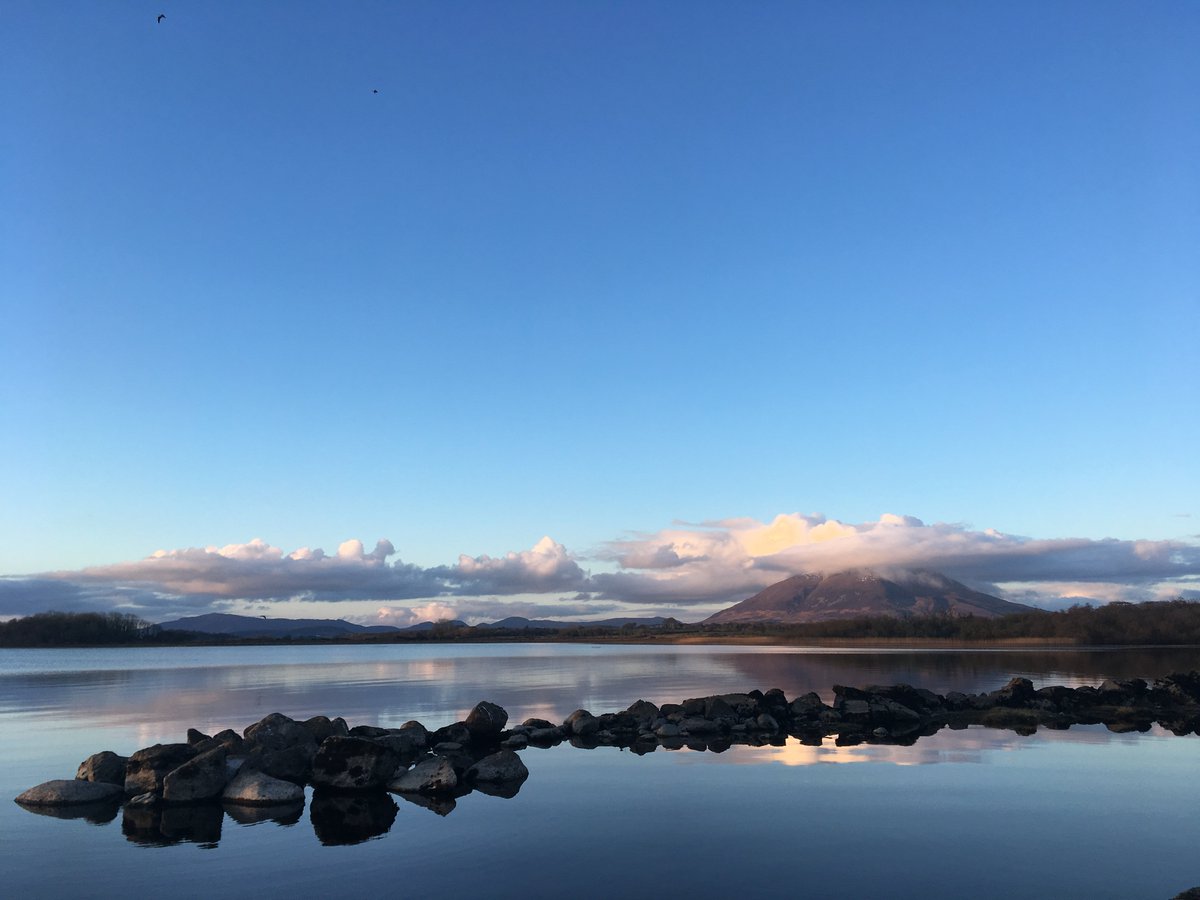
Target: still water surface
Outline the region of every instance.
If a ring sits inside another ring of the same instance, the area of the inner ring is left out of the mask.
[[[310,795],[304,811],[276,822],[214,811],[148,822],[61,820],[0,803],[0,880],[8,896],[48,897],[321,895],[351,891],[403,896],[642,896],[783,893],[804,897],[1062,897],[1167,898],[1200,881],[1200,738],[1162,732],[1119,735],[1091,726],[1027,736],[980,728],[944,732],[910,746],[735,747],[724,753],[585,751],[566,746],[522,752],[531,775],[514,799],[471,793],[443,817],[398,798],[345,810]],[[1042,684],[1096,684],[1105,677],[1148,677],[1200,667],[1196,651],[852,651],[788,647],[500,645],[339,646],[0,651],[0,788],[9,798],[41,780],[71,776],[82,758],[104,748],[126,754],[151,743],[182,740],[187,728],[240,730],[268,713],[341,716],[353,724],[394,726],[415,718],[433,728],[459,719],[481,698],[500,703],[514,722],[533,716],[559,721],[576,708],[615,712],[640,697],[662,703],[715,693],[780,687],[791,697],[813,689],[829,701],[832,685],[905,682],[939,692],[992,690],[1018,674]],[[322,823],[349,815],[361,830],[332,834]]]

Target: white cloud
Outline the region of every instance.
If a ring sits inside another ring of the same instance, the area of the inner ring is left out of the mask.
[[[398,622],[427,609],[424,621],[447,617],[478,621],[517,615],[565,618],[606,614],[644,615],[669,609],[709,610],[731,604],[791,574],[857,568],[931,569],[1012,599],[1055,607],[1079,600],[1102,602],[1195,595],[1200,571],[1200,545],[1178,541],[1038,539],[890,514],[868,523],[847,523],[817,515],[789,513],[765,522],[742,518],[673,527],[612,542],[595,555],[600,571],[587,573],[568,549],[547,535],[528,549],[499,555],[461,555],[455,564],[425,568],[402,562],[390,540],[380,539],[369,553],[358,538],[342,542],[333,556],[318,548],[303,547],[288,553],[258,537],[246,543],[158,551],[141,560],[22,578],[0,578],[0,617],[51,609],[119,609],[159,620],[216,609],[240,609],[249,604],[367,604],[368,611],[386,603]],[[575,599],[544,601],[535,598],[575,594]]]

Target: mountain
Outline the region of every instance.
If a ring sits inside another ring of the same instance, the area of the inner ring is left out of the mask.
[[[853,570],[828,575],[804,574],[790,577],[706,619],[705,624],[768,622],[791,624],[873,616],[905,617],[915,615],[943,614],[958,617],[973,616],[988,618],[1032,611],[1032,607],[1010,602],[972,589],[939,573],[924,570],[889,572],[886,576],[869,570]]]
[[[164,630],[184,631],[245,637],[280,638],[284,637],[307,638],[332,638],[358,634],[393,632],[402,630],[393,626],[363,626],[341,620],[269,618],[212,613],[160,623],[158,627]]]
[[[342,620],[271,618],[212,613],[160,623],[157,627],[165,631],[180,631],[225,635],[242,638],[335,638],[376,633],[391,633],[407,631],[428,631],[438,626],[453,628],[467,628],[466,623],[458,620],[437,623],[425,622],[402,628],[384,625],[362,626]],[[617,618],[587,622],[570,622],[509,617],[494,623],[476,626],[482,629],[494,628],[544,630],[568,629],[575,627],[604,627],[616,629],[628,624],[658,627],[664,623],[664,618]]]

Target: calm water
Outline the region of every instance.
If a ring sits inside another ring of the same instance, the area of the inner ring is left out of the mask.
[[[10,802],[0,803],[0,881],[7,896],[40,897],[319,895],[363,891],[399,896],[539,897],[783,892],[804,897],[1064,897],[1167,898],[1200,880],[1200,739],[1162,733],[1117,735],[1097,726],[1026,736],[980,728],[942,732],[911,747],[879,746],[734,748],[724,753],[588,751],[567,747],[522,752],[532,775],[512,800],[471,793],[444,817],[397,797],[376,804],[309,798],[303,811],[281,821],[240,821],[219,811],[175,812],[161,820],[96,823],[31,814]],[[0,651],[0,788],[9,798],[39,781],[72,776],[81,759],[103,748],[126,754],[155,742],[182,740],[187,727],[241,729],[268,713],[342,715],[352,724],[397,725],[414,717],[432,728],[458,720],[481,698],[504,705],[514,722],[534,715],[558,721],[580,706],[599,713],[621,709],[640,697],[663,703],[718,692],[781,687],[790,697],[813,689],[829,700],[832,685],[906,682],[939,692],[993,690],[1018,673],[1041,683],[1092,684],[1108,676],[1151,676],[1200,667],[1194,651],[836,651],[797,648],[636,647],[535,644],[403,647],[271,647]],[[351,828],[332,836],[325,822],[349,817]]]

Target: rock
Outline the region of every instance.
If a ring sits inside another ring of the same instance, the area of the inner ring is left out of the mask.
[[[528,732],[529,742],[540,746],[548,746],[559,743],[564,739],[564,730],[557,726],[551,726],[544,728],[536,728]]]
[[[186,742],[191,745],[195,745],[211,739],[212,737],[194,728],[188,728],[186,734]]]
[[[304,801],[304,789],[296,784],[272,777],[262,772],[244,771],[234,777],[225,787],[221,795],[224,802],[246,806],[267,806],[293,804]]]
[[[676,738],[680,736],[680,728],[677,724],[666,722],[656,728],[654,734],[661,738]]]
[[[317,742],[311,731],[303,725],[280,713],[271,713],[258,722],[246,728],[243,734],[245,741],[252,748],[257,747],[267,750],[281,750],[296,746],[316,746]]]
[[[303,743],[286,748],[273,750],[255,746],[246,754],[241,769],[248,771],[255,771],[300,785],[307,783],[312,777],[314,759],[318,749],[312,744]]]
[[[75,778],[79,780],[119,785],[124,786],[125,770],[128,759],[111,751],[103,751],[89,757],[82,762],[78,768]]]
[[[632,717],[639,725],[649,725],[659,718],[660,714],[659,708],[653,703],[645,700],[639,699],[624,711]]]
[[[326,738],[334,735],[338,733],[338,729],[328,717],[324,716],[314,716],[300,723],[313,737],[318,745]]]
[[[74,780],[53,780],[38,785],[23,792],[15,798],[17,803],[27,806],[64,806],[90,804],[112,800],[124,794],[123,785],[99,781],[76,779]]]
[[[197,755],[195,748],[187,744],[175,743],[173,744],[157,744],[134,753],[127,761],[125,770],[124,789],[126,795],[132,797],[148,792],[161,796],[164,776]]]
[[[399,758],[392,750],[374,741],[365,738],[331,736],[322,742],[313,761],[311,781],[315,786],[335,790],[350,791],[381,789],[399,766]]]
[[[450,761],[440,757],[430,757],[418,763],[413,768],[394,778],[387,785],[388,790],[401,793],[442,794],[453,793],[458,785],[458,777]]]
[[[224,747],[218,747],[192,758],[167,774],[163,780],[162,798],[165,803],[186,803],[211,799],[220,796],[229,778],[226,766],[226,751]]]
[[[161,801],[160,795],[152,791],[141,793],[129,798],[125,804],[126,809],[157,807]]]
[[[368,738],[372,739],[388,735],[389,731],[387,728],[369,725],[359,725],[349,729],[348,736]]]
[[[1029,679],[1021,677],[1014,677],[1003,687],[991,695],[996,705],[1012,708],[1018,708],[1023,707],[1035,697],[1035,691],[1032,683]]]
[[[475,706],[468,715],[464,723],[475,741],[487,741],[496,740],[504,729],[508,720],[508,713],[501,707],[488,701],[482,701]]]
[[[711,734],[721,730],[720,724],[700,716],[688,716],[679,722],[679,728],[681,732],[690,735]]]
[[[499,782],[522,781],[529,777],[529,772],[518,754],[510,750],[501,750],[480,760],[467,771],[467,780],[473,782]]]
[[[472,742],[472,733],[463,722],[456,722],[438,729],[428,734],[427,739],[428,746],[435,746],[442,743],[450,743],[467,744]]]
[[[388,748],[400,758],[410,758],[423,752],[426,748],[423,736],[404,731],[393,731],[382,736],[370,739],[376,743]]]
[[[731,724],[739,720],[739,713],[725,697],[718,696],[706,698],[703,718],[719,723]]]
[[[768,713],[761,713],[755,718],[754,723],[755,727],[759,730],[774,733],[781,730],[780,724],[773,716]]]
[[[572,736],[585,738],[595,734],[599,729],[599,723],[591,713],[582,709],[578,709],[569,715],[564,721],[562,726],[565,733]]]
[[[501,747],[512,750],[517,750],[526,748],[530,742],[529,737],[523,733],[512,733],[501,741]]]
[[[230,755],[238,755],[245,752],[245,742],[241,735],[231,729],[225,729],[208,739],[193,745],[198,754],[220,746],[224,747]]]

